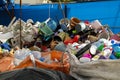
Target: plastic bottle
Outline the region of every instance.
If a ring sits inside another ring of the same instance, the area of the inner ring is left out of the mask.
[[[113,50],[111,56],[110,54],[110,59],[116,59],[118,58],[114,55],[114,51]]]
[[[104,44],[101,44],[97,49],[97,50],[102,51],[104,47]]]
[[[108,48],[104,48],[103,52],[103,56],[107,59],[109,59],[112,53],[112,47]]]
[[[102,47],[104,43],[100,41],[96,41],[98,42],[94,42],[90,48],[90,53],[93,55],[95,55],[97,50],[100,49],[101,45]]]

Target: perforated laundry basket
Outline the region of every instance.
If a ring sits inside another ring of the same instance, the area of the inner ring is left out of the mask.
[[[61,55],[64,53],[56,50],[51,51],[44,54],[46,55],[47,54],[51,54],[51,60],[57,59],[59,62],[53,62],[49,63],[43,62],[37,59],[33,60],[35,61],[31,60],[30,56],[29,56],[24,60],[17,66],[13,69],[16,69],[24,68],[28,67],[32,66],[32,67],[36,66],[34,67],[49,69],[61,71],[68,74],[69,72],[69,63],[67,57],[68,59],[68,55],[64,54],[64,55]],[[61,60],[60,62],[62,56],[63,56],[63,62],[61,64]]]

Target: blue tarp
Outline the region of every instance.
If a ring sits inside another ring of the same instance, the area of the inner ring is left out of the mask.
[[[9,1],[9,5],[10,3],[13,7],[14,5],[14,0],[0,0],[0,6],[3,6],[8,3],[6,2]]]
[[[66,17],[70,19],[72,17],[78,17],[79,19],[84,21],[85,20],[94,21],[92,20],[98,19],[103,25],[108,24],[113,32],[116,33],[120,32],[120,1],[118,0],[115,0],[111,1],[105,1],[93,2],[77,3],[62,4],[63,11],[64,10],[66,6]],[[64,17],[63,16],[61,9],[59,8],[59,4],[41,4],[37,5],[22,5],[22,19],[26,21],[26,20],[30,18],[34,20],[35,22],[38,21],[42,22],[42,21],[46,20],[49,16],[49,6],[50,8],[50,17],[57,21],[57,19],[59,20]],[[1,11],[0,12],[0,16],[1,14],[0,20],[0,24],[8,25],[10,21],[9,17],[6,16],[5,12]],[[20,16],[19,4],[16,4],[15,7],[15,14],[18,19]]]

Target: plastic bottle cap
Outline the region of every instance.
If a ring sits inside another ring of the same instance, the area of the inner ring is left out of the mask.
[[[114,44],[116,42],[113,40],[111,40],[111,43]]]

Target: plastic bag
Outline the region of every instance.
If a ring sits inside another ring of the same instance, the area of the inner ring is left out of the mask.
[[[119,71],[120,67],[120,61],[119,59],[115,60],[103,60],[93,61],[86,63],[80,63],[78,59],[77,59],[75,55],[71,54],[69,54],[70,56],[70,66],[71,64],[70,71],[70,75],[71,75],[78,80],[119,80],[120,78],[119,79],[120,73],[120,69]]]
[[[16,70],[6,72],[0,73],[0,80],[77,80],[69,75],[63,73],[59,71],[52,70],[48,69],[36,68],[31,67],[33,68],[28,68]]]

